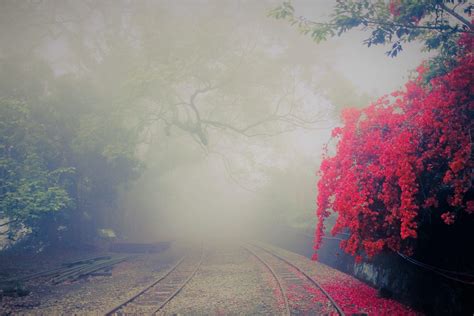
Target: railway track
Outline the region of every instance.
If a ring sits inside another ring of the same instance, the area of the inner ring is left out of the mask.
[[[106,313],[106,316],[139,315],[146,315],[155,314],[162,310],[189,282],[194,276],[199,269],[202,263],[205,249],[201,248],[200,256],[197,258],[193,256],[187,255],[183,257],[162,276],[122,303]]]
[[[288,260],[280,256],[271,250],[252,244],[253,245],[242,246],[267,268],[273,276],[277,283],[283,300],[282,313],[285,315],[329,314],[336,313],[341,316],[345,315],[341,308],[324,288],[313,278],[306,273],[300,268]],[[302,293],[307,293],[308,288],[315,288],[328,300],[322,304],[309,306],[304,304],[299,304],[293,299],[289,299],[296,297]],[[331,309],[322,311],[320,310],[325,307]]]

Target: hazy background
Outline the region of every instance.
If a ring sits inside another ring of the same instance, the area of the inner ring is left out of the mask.
[[[295,84],[294,95],[310,114],[318,114],[323,118],[316,130],[302,129],[271,137],[247,138],[237,134],[211,134],[210,153],[206,153],[186,136],[176,136],[150,147],[146,155],[147,169],[136,185],[123,198],[127,222],[132,226],[137,238],[147,238],[152,230],[157,237],[201,229],[218,237],[224,233],[245,236],[249,228],[271,221],[288,224],[311,232],[315,222],[316,172],[319,166],[323,145],[329,141],[330,128],[338,123],[340,108],[352,106],[361,106],[385,94],[402,87],[409,77],[410,70],[416,68],[426,55],[420,54],[420,45],[407,45],[402,55],[395,59],[385,56],[386,47],[368,48],[362,45],[363,34],[351,33],[329,43],[316,44],[284,23],[267,18],[265,14],[279,2],[227,1],[222,3],[202,1],[183,1],[174,4],[168,3],[179,21],[189,21],[189,13],[198,11],[211,16],[202,20],[193,14],[198,29],[214,22],[217,27],[206,30],[208,36],[217,39],[221,31],[226,33],[224,42],[216,43],[220,48],[237,51],[249,41],[254,47],[255,58],[263,59],[235,82],[236,95],[246,95],[254,79],[259,77],[255,84],[272,87],[265,93],[278,95],[286,85]],[[295,1],[295,7],[311,19],[323,18],[330,10],[332,1]],[[244,105],[256,111],[271,104],[264,105],[258,102]],[[224,31],[224,25],[230,25],[230,29]],[[281,86],[272,86],[276,80]],[[173,159],[172,165],[166,162]]]
[[[268,18],[267,14],[279,1],[183,1],[46,1],[33,9],[6,2],[0,14],[2,43],[1,56],[36,57],[51,67],[53,77],[83,78],[95,91],[98,102],[93,105],[111,117],[122,116],[126,125],[136,131],[140,141],[133,154],[143,162],[143,172],[138,179],[122,189],[113,214],[101,219],[101,227],[114,229],[120,238],[132,240],[157,240],[202,231],[216,237],[226,233],[233,236],[244,236],[264,222],[295,226],[311,233],[315,223],[316,174],[324,145],[330,140],[330,130],[339,123],[340,110],[346,107],[367,105],[370,101],[403,86],[413,69],[426,57],[415,44],[404,46],[405,50],[396,59],[385,56],[386,47],[368,48],[362,45],[363,34],[351,33],[322,44],[316,44],[286,23]],[[334,1],[293,1],[298,13],[314,20],[324,20]],[[222,124],[203,124],[197,129],[195,113],[189,105],[191,101],[198,108],[201,118]],[[72,92],[64,90],[64,94],[88,99],[77,89]],[[243,132],[244,127],[255,126]],[[280,117],[274,122],[270,117]]]

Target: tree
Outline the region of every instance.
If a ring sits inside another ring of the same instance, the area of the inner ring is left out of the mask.
[[[430,73],[425,74],[427,81],[438,74],[445,73],[452,67],[452,56],[459,55],[457,43],[461,34],[474,34],[474,26],[470,18],[473,6],[468,0],[391,0],[387,3],[386,1],[358,0],[337,0],[328,22],[312,21],[300,16],[295,16],[295,10],[289,1],[270,11],[269,15],[277,19],[284,19],[297,26],[301,33],[308,35],[317,42],[324,41],[330,37],[339,36],[354,29],[359,29],[365,31],[370,31],[370,36],[363,42],[369,47],[373,45],[392,45],[386,54],[394,58],[402,51],[404,43],[419,40],[423,41],[425,50],[439,50],[438,56],[431,61]]]
[[[370,257],[385,249],[412,254],[421,230],[438,222],[450,225],[465,221],[474,215],[473,165],[474,99],[472,90],[474,74],[473,38],[469,33],[461,38],[459,45],[468,54],[457,57],[457,66],[446,74],[431,80],[430,86],[424,85],[423,76],[426,68],[420,66],[418,78],[408,83],[405,91],[399,91],[382,98],[362,110],[350,109],[343,112],[344,126],[333,131],[333,136],[339,139],[335,156],[326,158],[321,164],[317,214],[319,220],[316,231],[315,249],[319,249],[324,233],[324,221],[330,214],[331,210],[339,214],[331,233],[348,232],[349,238],[341,243],[341,248],[360,259],[365,253]]]
[[[360,0],[356,1],[337,1],[328,22],[315,22],[296,16],[293,7],[288,1],[271,11],[269,15],[279,19],[285,19],[318,42],[354,29],[372,32],[364,42],[367,46],[392,44],[387,56],[395,57],[403,49],[401,44],[422,39],[426,50],[434,50],[438,53],[418,69],[418,77],[408,83],[404,91],[395,92],[360,110],[348,109],[343,112],[343,126],[335,129],[332,134],[338,140],[335,156],[326,155],[321,165],[318,187],[317,210],[318,221],[315,239],[315,250],[320,247],[325,231],[325,221],[334,211],[338,216],[331,233],[347,233],[349,237],[340,246],[359,260],[365,255],[371,257],[384,249],[411,254],[422,245],[426,248],[432,241],[441,239],[430,235],[445,232],[440,226],[456,225],[461,232],[466,230],[462,224],[471,225],[474,208],[472,183],[473,83],[473,44],[474,30],[470,17],[473,6],[467,1],[377,1]]]
[[[47,153],[55,148],[53,141],[48,141],[44,128],[39,124],[31,120],[31,110],[25,103],[13,100],[3,99],[0,103],[0,194],[0,218],[6,220],[0,226],[8,228],[3,230],[2,234],[8,235],[9,239],[15,239],[19,230],[24,229],[30,229],[38,224],[38,220],[46,213],[52,213],[64,210],[72,206],[73,202],[67,191],[67,185],[64,181],[64,176],[70,173],[73,169],[60,167],[47,167],[54,164]]]
[[[45,168],[49,173],[61,167],[72,171],[62,178],[71,205],[60,211],[42,217],[42,223],[29,226],[37,236],[51,236],[61,226],[61,236],[67,234],[70,240],[93,238],[95,228],[114,225],[117,197],[128,183],[140,173],[146,151],[155,146],[166,156],[168,148],[156,145],[181,138],[193,140],[183,145],[203,150],[200,154],[216,153],[219,141],[225,139],[234,152],[241,154],[235,145],[236,139],[279,134],[301,128],[318,128],[325,119],[323,112],[309,111],[296,89],[313,84],[301,57],[308,59],[315,54],[302,49],[297,45],[286,47],[272,37],[268,19],[260,24],[263,7],[251,17],[236,18],[235,11],[239,4],[214,1],[203,7],[200,3],[187,4],[184,11],[179,3],[113,1],[95,2],[68,1],[15,2],[7,1],[0,3],[0,40],[11,45],[0,46],[0,97],[24,101],[29,113],[28,124],[43,127],[39,138],[51,140],[53,147],[45,153]],[[170,165],[179,164],[180,159],[172,156]],[[40,230],[49,226],[51,234],[45,234]],[[297,52],[298,58],[291,57]]]
[[[125,185],[139,174],[141,167],[135,156],[137,132],[126,123],[127,118],[114,112],[106,94],[95,86],[88,76],[55,75],[52,65],[36,56],[15,54],[6,50],[0,61],[0,113],[0,156],[2,177],[0,181],[0,233],[17,242],[22,236],[26,246],[50,245],[59,242],[75,243],[80,242],[91,242],[98,229],[110,224],[110,213],[115,207],[116,198]]]

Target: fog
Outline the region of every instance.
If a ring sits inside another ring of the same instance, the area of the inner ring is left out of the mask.
[[[182,1],[58,1],[26,2],[3,1],[0,9],[1,30],[2,86],[5,91],[14,91],[11,75],[16,68],[26,70],[26,77],[17,76],[22,88],[31,92],[28,82],[39,82],[42,98],[59,94],[66,103],[49,103],[53,106],[64,106],[73,118],[77,111],[81,112],[81,144],[93,143],[101,129],[96,126],[112,126],[106,133],[111,141],[99,149],[105,155],[131,150],[132,157],[139,161],[140,171],[137,177],[120,186],[114,202],[105,206],[99,202],[87,208],[98,228],[113,229],[120,240],[149,241],[199,236],[218,239],[224,236],[246,238],[272,224],[292,226],[309,233],[313,231],[317,173],[324,145],[330,142],[330,130],[340,123],[340,111],[345,107],[362,106],[403,85],[410,73],[427,55],[420,52],[420,46],[407,44],[399,58],[385,56],[386,47],[367,48],[362,43],[365,35],[355,32],[317,45],[285,22],[266,17],[280,1]],[[330,12],[333,1],[294,1],[295,7],[309,18],[322,19]],[[131,140],[112,127],[118,124],[132,134]]]

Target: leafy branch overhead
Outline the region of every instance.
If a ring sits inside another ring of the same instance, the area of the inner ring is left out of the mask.
[[[298,27],[301,33],[308,35],[318,43],[331,37],[338,36],[351,30],[356,29],[370,32],[370,36],[363,41],[367,46],[391,44],[390,49],[386,52],[389,56],[394,57],[403,50],[402,44],[416,40],[422,40],[426,50],[440,49],[442,54],[452,56],[456,47],[455,43],[461,33],[474,33],[473,23],[469,20],[473,9],[473,4],[466,0],[390,0],[388,4],[384,1],[358,0],[337,0],[328,21],[312,21],[302,16],[297,16],[291,2],[287,1],[270,11],[269,15],[277,19],[283,19]]]

